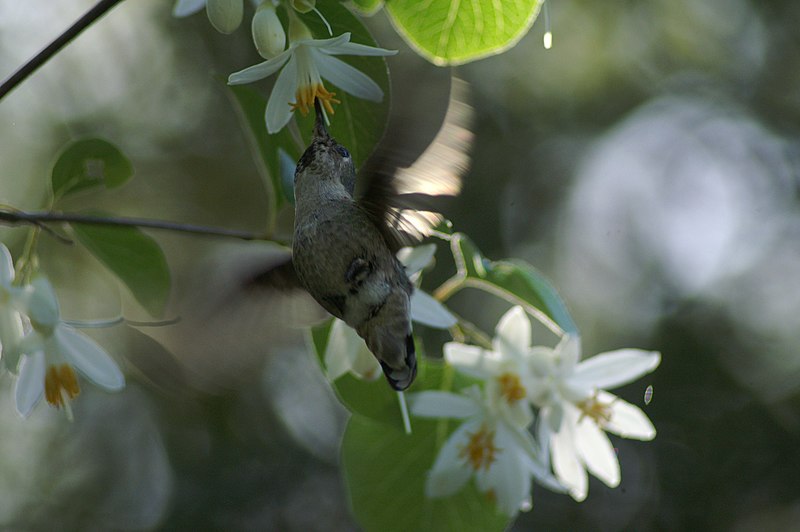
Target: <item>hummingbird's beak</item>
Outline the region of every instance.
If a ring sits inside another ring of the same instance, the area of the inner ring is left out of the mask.
[[[325,121],[325,115],[319,99],[315,98],[314,102],[316,118],[313,134],[314,136],[314,140],[321,140],[330,138]]]

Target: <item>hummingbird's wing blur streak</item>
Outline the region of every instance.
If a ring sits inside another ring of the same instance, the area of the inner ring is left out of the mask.
[[[474,117],[474,111],[467,101],[469,93],[469,83],[457,78],[452,78],[448,109],[441,128],[429,147],[409,167],[403,167],[397,162],[401,156],[384,143],[367,162],[359,175],[359,184],[363,185],[357,200],[382,233],[391,250],[395,252],[402,246],[417,243],[427,236],[443,219],[442,215],[433,210],[442,197],[458,195],[461,191],[462,179],[470,164],[469,151],[472,145],[474,136],[470,128]]]

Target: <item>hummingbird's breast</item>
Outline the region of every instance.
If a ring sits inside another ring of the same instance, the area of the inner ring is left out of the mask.
[[[402,267],[387,247],[381,234],[368,217],[353,200],[321,201],[315,209],[306,211],[306,215],[296,217],[293,247],[293,258],[298,277],[310,294],[327,310],[353,327],[357,327],[378,313],[392,291],[398,289],[410,293],[410,284]]]

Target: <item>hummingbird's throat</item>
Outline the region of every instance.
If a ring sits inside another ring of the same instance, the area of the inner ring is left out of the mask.
[[[310,108],[313,108],[315,98],[320,100],[328,114],[334,115],[334,109],[332,104],[338,104],[342,102],[335,98],[336,93],[329,92],[321,82],[308,85],[300,86],[296,93],[296,103],[289,103],[293,112],[298,109],[303,116],[307,116]]]

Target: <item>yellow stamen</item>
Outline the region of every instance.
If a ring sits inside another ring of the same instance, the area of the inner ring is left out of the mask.
[[[604,404],[599,401],[596,393],[594,396],[584,401],[577,404],[582,413],[579,419],[579,422],[586,417],[591,418],[598,426],[602,426],[609,422],[610,422],[612,413],[610,408],[611,404]]]
[[[526,390],[522,384],[518,375],[514,373],[503,373],[497,378],[500,385],[501,394],[510,405],[526,397]]]
[[[67,400],[72,400],[80,393],[80,389],[74,369],[69,364],[64,364],[59,366],[49,366],[45,378],[45,397],[48,403],[57,408],[65,406]]]
[[[494,431],[489,431],[484,426],[476,433],[469,434],[469,442],[460,450],[459,457],[465,459],[470,466],[477,472],[482,466],[486,471],[496,459],[496,454],[502,450],[494,446]]]
[[[330,92],[326,89],[322,83],[307,85],[299,87],[296,94],[296,103],[289,103],[293,111],[298,110],[303,116],[307,116],[309,109],[313,107],[315,98],[318,98],[324,106],[326,111],[331,115],[335,114],[332,104],[338,104],[342,102],[335,98],[336,93]]]

